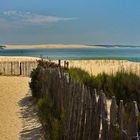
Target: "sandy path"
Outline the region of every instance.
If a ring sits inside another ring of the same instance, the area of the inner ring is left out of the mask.
[[[36,140],[40,139],[40,134],[41,126],[39,122],[37,120],[37,116],[34,110],[31,100],[32,99],[29,93],[29,88],[28,83],[30,80],[30,78],[24,77],[12,77],[0,76],[0,139],[3,140],[30,140]]]

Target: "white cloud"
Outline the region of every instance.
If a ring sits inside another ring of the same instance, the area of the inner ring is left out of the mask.
[[[36,14],[29,12],[13,11],[5,11],[1,14],[0,19],[1,20],[5,20],[3,21],[8,22],[10,21],[12,23],[20,23],[28,25],[28,24],[30,25],[31,24],[38,25],[52,23],[62,21],[74,20],[77,18],[69,18],[54,16],[49,16]]]
[[[16,13],[16,11],[4,11],[3,14],[7,16],[15,15]]]

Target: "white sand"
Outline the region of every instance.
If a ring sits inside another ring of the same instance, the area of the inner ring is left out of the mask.
[[[21,61],[19,62],[26,61],[36,61],[40,59],[41,58],[35,57],[21,56],[0,56],[0,62],[5,61],[15,61],[13,62],[17,61]]]
[[[33,111],[33,107],[31,104],[31,98],[29,92],[29,88],[28,83],[30,80],[30,78],[24,77],[12,77],[14,76],[8,77],[4,76],[0,76],[0,139],[3,140],[32,140],[38,140],[40,137],[40,124],[37,120],[37,117],[34,110]]]
[[[47,44],[33,45],[12,45],[8,44],[10,45],[6,45],[6,49],[27,49],[42,48],[55,48],[53,49],[60,48],[103,48],[105,47],[99,46],[90,46],[86,45],[72,44]]]

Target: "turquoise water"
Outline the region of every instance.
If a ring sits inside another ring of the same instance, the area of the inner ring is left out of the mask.
[[[23,49],[5,50],[0,50],[0,56],[31,56],[40,57],[40,56],[45,58],[54,59],[110,59],[127,60],[131,61],[140,62],[140,47],[122,47],[118,48],[110,47],[108,48],[87,48],[69,49]]]

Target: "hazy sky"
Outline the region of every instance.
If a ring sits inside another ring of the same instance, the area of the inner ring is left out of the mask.
[[[54,43],[60,43],[83,44],[121,44],[136,45],[140,45],[140,0],[0,0],[0,43],[24,44]]]

